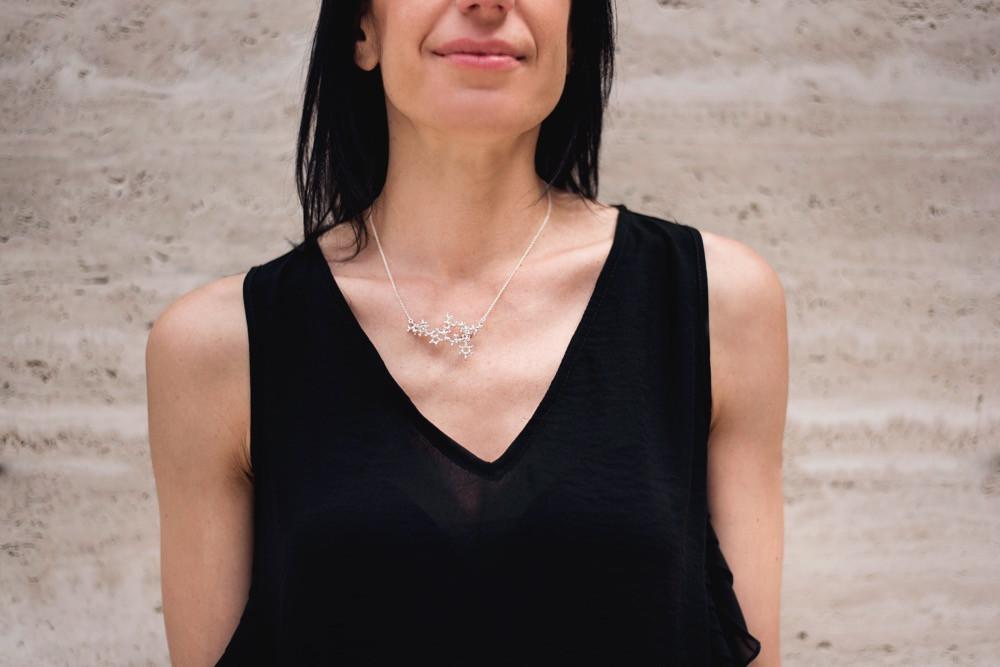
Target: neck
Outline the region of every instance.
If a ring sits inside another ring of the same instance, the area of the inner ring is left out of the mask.
[[[522,255],[541,225],[548,207],[543,182],[534,170],[534,148],[536,137],[524,135],[506,144],[465,142],[433,142],[422,136],[393,141],[390,153],[385,187],[373,206],[373,216],[378,238],[395,277],[418,274],[429,280],[445,282],[490,274],[502,274],[510,271]],[[546,230],[557,215],[557,192],[552,193],[552,209]],[[542,243],[543,231],[535,246]]]

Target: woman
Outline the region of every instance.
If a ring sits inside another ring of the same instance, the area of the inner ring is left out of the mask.
[[[438,664],[778,665],[780,571],[783,545],[781,467],[787,380],[784,297],[775,272],[746,244],[595,199],[601,120],[611,81],[613,20],[610,1],[532,0],[323,1],[306,85],[297,174],[305,215],[305,240],[278,257],[185,294],[162,313],[148,337],[147,360],[151,449],[161,514],[163,599],[168,642],[174,665],[390,664],[423,659]]]

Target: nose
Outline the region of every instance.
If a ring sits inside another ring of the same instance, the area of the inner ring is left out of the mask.
[[[491,17],[495,15],[501,16],[506,13],[508,13],[515,4],[515,0],[456,0],[459,10],[465,13],[477,10],[485,13]]]

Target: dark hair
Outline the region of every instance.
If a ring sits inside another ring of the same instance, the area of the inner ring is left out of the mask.
[[[361,17],[370,9],[371,0],[323,0],[312,42],[298,138],[295,180],[303,212],[304,236],[303,245],[338,224],[351,223],[355,231],[355,256],[368,241],[363,215],[384,187],[388,157],[388,133],[385,100],[380,65],[367,72],[355,63],[355,43],[359,35]],[[614,0],[571,1],[570,24],[572,59],[562,96],[551,114],[542,121],[536,148],[535,164],[538,175],[547,182],[545,193],[554,185],[593,201],[598,189],[598,164],[603,115],[610,93],[614,71]]]

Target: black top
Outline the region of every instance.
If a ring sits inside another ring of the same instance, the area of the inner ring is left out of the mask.
[[[352,312],[316,242],[302,244],[246,273],[243,295],[250,341],[251,453],[254,476],[254,552],[249,600],[219,665],[298,665],[405,664],[425,660],[437,665],[537,664],[746,665],[759,653],[760,643],[747,630],[706,506],[706,448],[710,409],[707,281],[701,234],[694,227],[638,213],[620,203],[614,241],[584,313],[542,401],[507,451],[492,463],[479,458],[426,419],[392,376]]]

